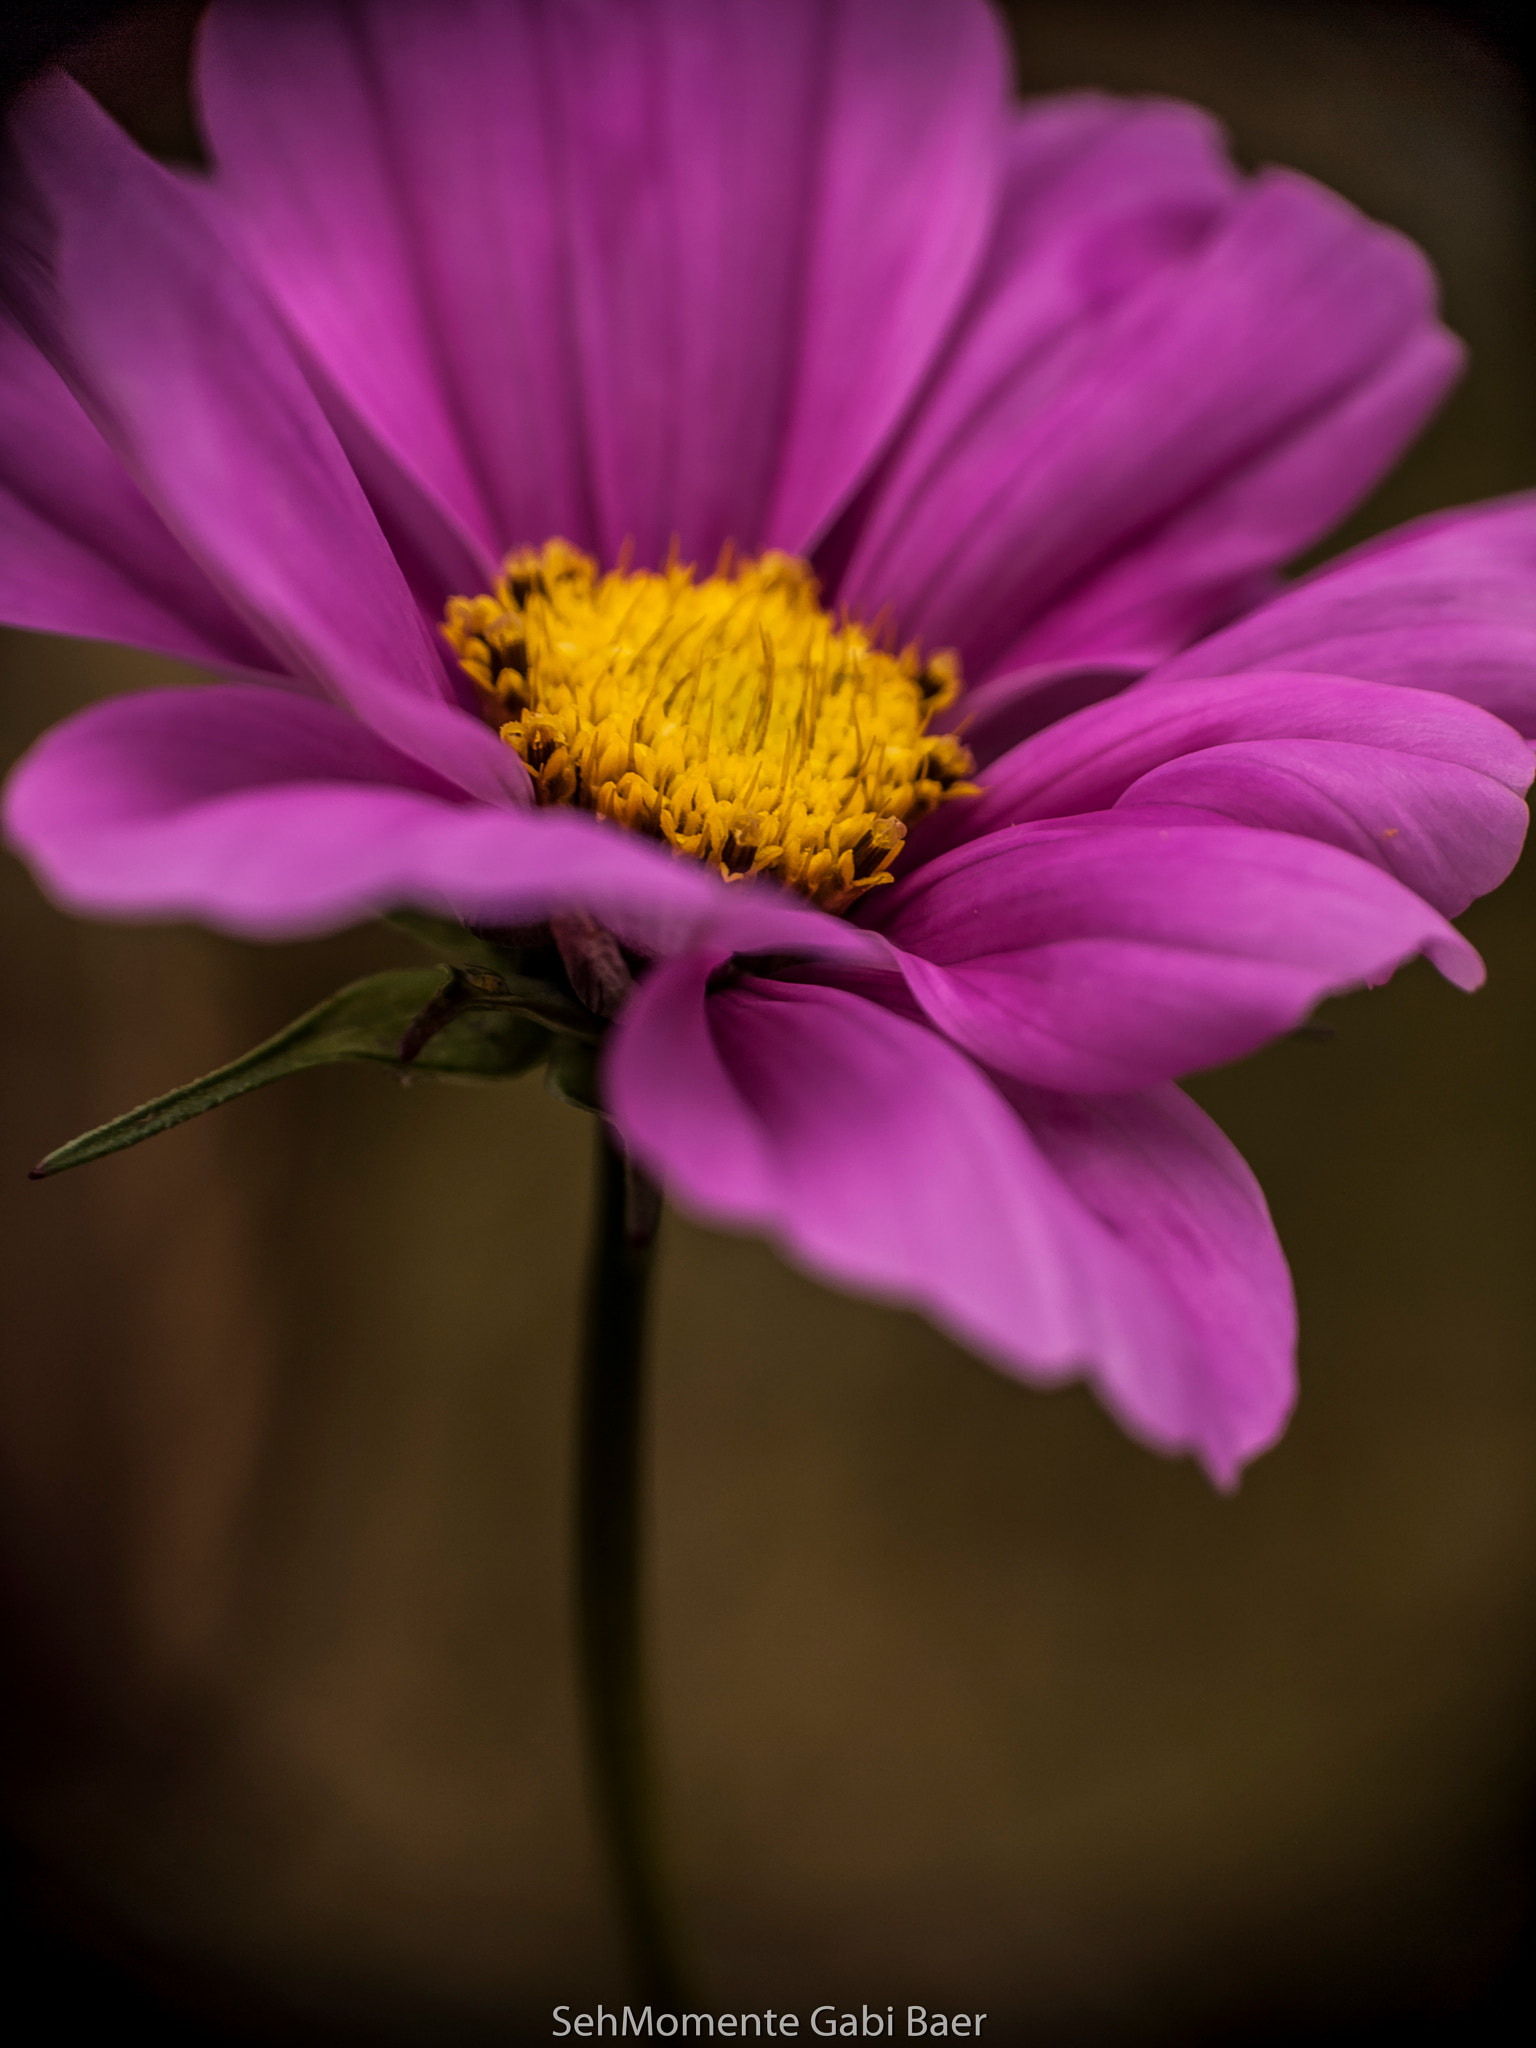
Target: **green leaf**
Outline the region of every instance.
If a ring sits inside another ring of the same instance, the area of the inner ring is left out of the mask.
[[[521,1073],[547,1055],[550,1037],[543,1025],[503,998],[488,1005],[443,1003],[462,978],[450,970],[427,968],[385,972],[342,989],[257,1048],[211,1074],[176,1089],[56,1149],[31,1171],[35,1178],[46,1177],[126,1149],[250,1091],[309,1067],[343,1061],[368,1061],[449,1078],[498,1079]],[[401,1040],[434,1004],[446,1019],[425,1039],[410,1066],[401,1064]]]

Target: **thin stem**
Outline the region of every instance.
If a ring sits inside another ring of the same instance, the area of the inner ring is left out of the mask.
[[[665,2008],[682,2009],[682,1979],[662,1898],[652,1777],[643,1690],[641,1592],[643,1358],[647,1296],[661,1202],[656,1189],[625,1156],[605,1122],[600,1118],[592,1244],[583,1347],[577,1513],[580,1643],[590,1761],[595,1799],[635,1965],[645,1995]]]

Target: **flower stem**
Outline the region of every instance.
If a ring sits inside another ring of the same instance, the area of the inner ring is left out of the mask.
[[[634,1963],[645,1996],[665,2008],[683,2009],[682,1980],[660,1882],[655,1800],[643,1691],[641,1599],[643,1360],[647,1298],[661,1204],[658,1190],[625,1155],[605,1121],[600,1118],[593,1226],[583,1347],[577,1502],[578,1584],[581,1666],[593,1792]]]

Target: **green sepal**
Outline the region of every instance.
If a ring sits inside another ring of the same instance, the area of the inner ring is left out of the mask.
[[[489,969],[502,973],[517,963],[515,953],[492,937],[475,931],[455,921],[412,910],[390,912],[383,922],[411,938],[426,949],[436,961],[460,967]]]
[[[404,1073],[425,1072],[444,1078],[499,1079],[521,1074],[546,1056],[551,1039],[544,1025],[503,999],[492,1004],[459,1007],[423,1042],[409,1066],[401,1062],[401,1043],[413,1026],[460,979],[453,970],[426,968],[385,972],[345,987],[250,1052],[199,1080],[184,1085],[61,1146],[32,1169],[32,1178],[46,1177],[126,1149],[250,1091],[307,1068],[336,1062],[361,1061],[389,1065]]]
[[[528,948],[516,942],[514,935],[477,932],[453,922],[411,911],[391,913],[385,922],[423,945],[436,959],[458,970],[464,993],[489,977],[497,989],[493,1000],[523,1012],[553,1032],[595,1042],[601,1038],[607,1025],[575,996],[550,946]],[[552,963],[554,978],[536,970]]]

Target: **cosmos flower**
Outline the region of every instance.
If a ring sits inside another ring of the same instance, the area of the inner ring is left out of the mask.
[[[550,925],[579,994],[609,1017],[601,1096],[627,1147],[694,1213],[757,1230],[833,1282],[918,1306],[1005,1369],[1040,1385],[1084,1375],[1132,1433],[1228,1479],[1281,1431],[1293,1397],[1294,1314],[1287,1271],[1255,1181],[1174,1080],[1293,1029],[1326,994],[1383,979],[1420,952],[1465,988],[1481,965],[1449,921],[1518,857],[1536,711],[1536,510],[1522,501],[1427,521],[1283,589],[1276,573],[1358,501],[1434,406],[1458,364],[1419,254],[1301,176],[1234,171],[1209,120],[1181,105],[1084,95],[1013,105],[998,25],[978,0],[438,0],[214,5],[201,34],[196,83],[213,171],[203,180],[149,162],[62,76],[35,85],[16,110],[4,184],[3,615],[16,624],[150,647],[222,678],[100,704],[43,737],[9,784],[8,836],[60,904],[94,916],[195,919],[259,939],[318,932],[406,905],[499,929]]]

